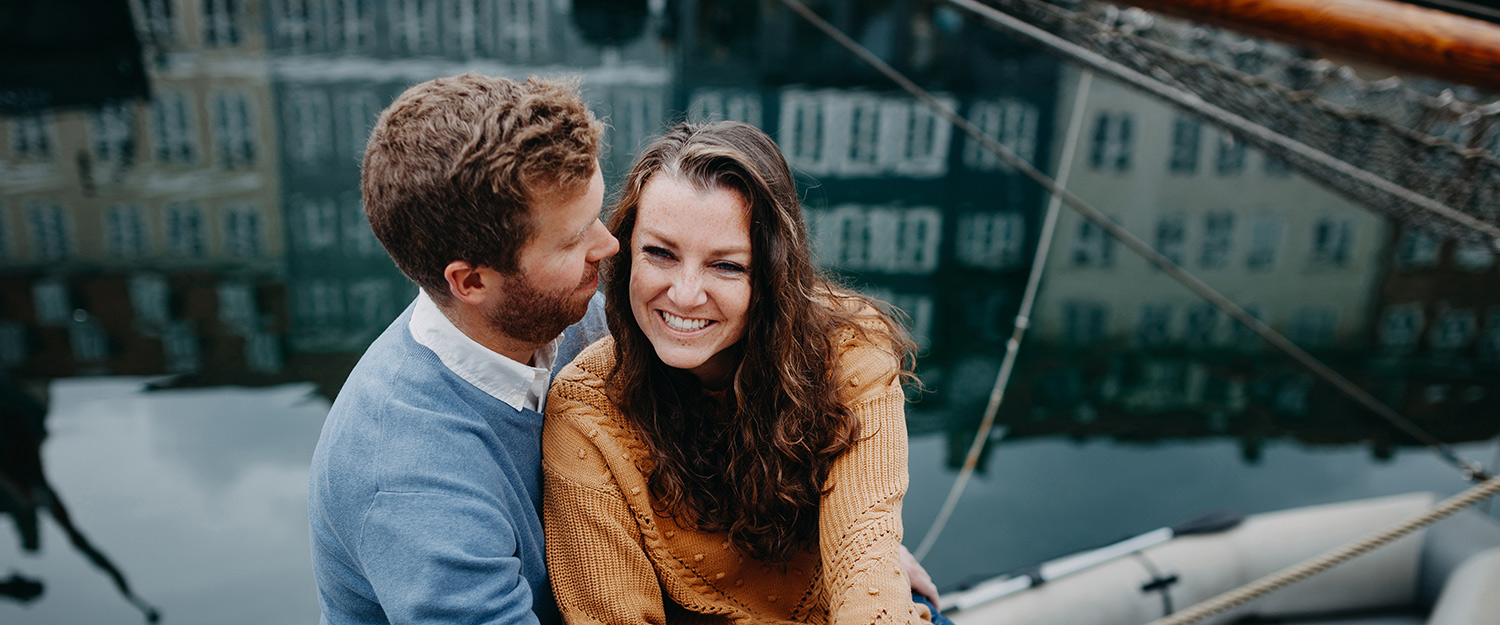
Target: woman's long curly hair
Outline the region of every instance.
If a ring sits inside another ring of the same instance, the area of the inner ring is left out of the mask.
[[[901,325],[864,297],[835,286],[813,266],[807,231],[792,174],[775,142],[756,127],[731,121],[707,124],[681,123],[645,149],[627,178],[608,224],[623,252],[605,261],[606,308],[617,364],[610,378],[622,411],[639,432],[653,459],[647,482],[655,509],[703,532],[726,532],[737,549],[763,562],[782,563],[816,544],[818,511],[832,463],[860,438],[860,423],[839,395],[839,337],[857,333],[869,344],[890,349],[902,365],[899,375],[909,381],[914,347]],[[746,328],[732,385],[721,401],[706,393],[694,375],[664,365],[636,322],[630,304],[631,240],[643,189],[656,176],[668,176],[703,190],[719,188],[738,192],[750,207],[751,291]]]

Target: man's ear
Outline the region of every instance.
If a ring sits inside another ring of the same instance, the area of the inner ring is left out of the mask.
[[[474,305],[481,304],[494,293],[498,276],[494,270],[483,266],[476,266],[464,261],[453,261],[445,267],[444,276],[451,296],[457,301]]]

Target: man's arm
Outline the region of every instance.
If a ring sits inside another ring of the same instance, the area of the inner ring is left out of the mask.
[[[485,498],[433,492],[377,492],[366,512],[360,529],[357,549],[364,573],[376,593],[376,598],[391,624],[420,623],[496,623],[536,625],[531,589],[522,573],[515,528],[505,510]]]

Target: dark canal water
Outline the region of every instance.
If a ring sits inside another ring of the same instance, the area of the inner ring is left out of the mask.
[[[331,399],[365,346],[416,292],[387,260],[363,218],[357,187],[364,138],[378,111],[410,83],[465,71],[579,76],[588,99],[610,123],[606,178],[617,180],[642,142],[678,117],[741,119],[768,130],[800,173],[820,258],[830,270],[907,312],[923,350],[919,373],[928,389],[909,406],[912,487],[904,509],[908,544],[915,547],[934,520],[983,412],[1036,248],[1047,196],[776,3],[683,1],[280,0],[229,2],[133,1],[144,49],[139,81],[92,81],[97,66],[126,67],[114,49],[50,79],[50,89],[84,104],[19,113],[48,91],[0,92],[13,114],[0,117],[0,363],[4,368],[0,513],[15,521],[0,530],[0,623],[134,623],[144,618],[111,579],[111,568],[168,623],[313,623],[319,617],[309,565],[305,502],[306,466]],[[1056,172],[1072,110],[1084,107],[1069,188],[1472,460],[1495,465],[1500,409],[1500,270],[1490,250],[1424,235],[1362,208],[1160,103],[1099,79],[1079,98],[1080,71],[931,2],[825,2],[818,10],[1023,156]],[[1417,490],[1455,493],[1466,485],[1458,473],[1066,210],[1057,228],[1032,325],[978,473],[925,563],[943,588],[1221,508],[1250,512]],[[130,32],[131,24],[104,13],[96,32]],[[148,97],[117,100],[148,85]]]

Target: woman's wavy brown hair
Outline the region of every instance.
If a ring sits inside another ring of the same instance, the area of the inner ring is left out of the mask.
[[[854,332],[870,344],[890,349],[902,364],[900,375],[909,380],[914,346],[901,326],[866,298],[835,286],[813,266],[807,231],[792,174],[775,142],[754,126],[732,122],[679,124],[646,148],[628,175],[608,225],[623,251],[605,262],[607,320],[615,340],[616,367],[611,377],[622,412],[641,434],[654,462],[647,481],[656,509],[704,532],[726,532],[739,550],[763,562],[782,563],[816,544],[818,511],[832,463],[860,438],[860,423],[839,395],[839,336]],[[746,333],[740,344],[741,360],[723,401],[705,392],[694,375],[663,364],[633,317],[630,304],[631,238],[644,186],[656,176],[668,176],[703,190],[721,188],[739,193],[750,207],[751,292]]]

